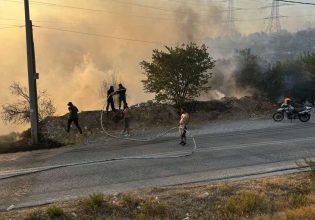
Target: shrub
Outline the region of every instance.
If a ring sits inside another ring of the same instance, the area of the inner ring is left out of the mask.
[[[314,161],[310,159],[306,159],[304,160],[306,165],[310,168],[310,176],[309,174],[311,182],[310,186],[310,190],[314,192],[315,190],[315,161]],[[298,164],[298,166],[302,167],[304,165]]]
[[[88,213],[93,213],[91,214],[96,215],[103,203],[104,199],[104,195],[101,193],[94,193],[90,194],[88,198],[87,198],[82,201],[83,209]]]
[[[289,210],[284,211],[279,213],[276,215],[275,215],[274,219],[285,220],[311,220],[315,219],[315,206],[313,205],[314,206],[305,207],[297,209]]]
[[[43,215],[42,217],[42,212],[38,210],[34,210],[36,211],[33,211],[27,214],[27,217],[26,215],[25,220],[44,220]]]
[[[313,182],[315,179],[315,161],[314,161],[310,159],[306,159],[304,160],[306,164],[310,169],[311,171],[311,177]]]
[[[125,205],[129,210],[131,212],[135,209],[140,205],[140,201],[134,198],[129,194],[123,194],[121,198],[121,199],[123,203],[123,205]]]
[[[47,215],[51,218],[58,218],[64,215],[64,213],[63,209],[54,205],[49,207],[48,207],[46,211]]]
[[[166,206],[162,204],[158,204],[155,208],[155,211],[156,215],[161,216],[165,216],[167,212],[167,210]]]
[[[258,193],[243,191],[245,192],[242,192],[237,195],[231,196],[225,203],[222,207],[222,214],[225,216],[238,216],[251,215],[258,212],[262,212],[267,210],[268,208],[268,202],[266,196],[263,194],[256,194]]]
[[[144,203],[145,204],[140,204],[134,211],[133,213],[134,219],[139,220],[144,220],[149,218],[151,211],[151,207]]]
[[[99,207],[101,206],[104,200],[104,195],[101,193],[93,193],[90,195],[89,196],[88,200],[90,204],[94,206]]]
[[[300,194],[296,195],[294,195],[291,200],[291,203],[294,208],[298,208],[300,207],[307,206],[310,202],[309,198],[306,195]]]

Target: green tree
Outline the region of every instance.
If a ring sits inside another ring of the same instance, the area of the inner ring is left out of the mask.
[[[194,98],[200,96],[202,92],[207,92],[210,88],[208,82],[212,75],[210,71],[214,66],[215,62],[209,54],[205,45],[198,46],[193,43],[186,45],[184,44],[180,47],[165,47],[167,51],[166,52],[153,49],[152,62],[142,61],[140,65],[148,79],[142,81],[145,91],[151,93],[155,93],[155,99],[159,102],[165,102],[169,101],[177,105]]]

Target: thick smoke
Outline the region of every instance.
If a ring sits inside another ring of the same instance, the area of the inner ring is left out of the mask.
[[[278,62],[282,62],[282,72],[284,76],[283,87],[283,95],[292,95],[292,90],[303,90],[303,89],[294,87],[304,87],[305,90],[312,91],[311,86],[304,84],[308,80],[305,75],[305,71],[300,63],[296,63],[295,60],[308,53],[315,53],[315,29],[308,29],[292,33],[285,31],[276,34],[256,33],[236,39],[219,38],[213,39],[207,44],[211,47],[212,46],[222,49],[220,50],[214,49],[217,60],[214,70],[214,76],[210,81],[213,90],[203,97],[204,99],[213,98],[220,98],[223,96],[231,96],[240,97],[246,95],[251,95],[256,92],[255,88],[240,88],[237,84],[235,80],[236,73],[239,72],[240,67],[232,60],[236,49],[243,49],[250,48],[252,54],[261,58],[260,69],[261,74],[266,73],[266,69],[270,66],[275,66]],[[280,96],[278,100],[283,100]]]
[[[182,6],[181,8],[177,9],[176,14],[177,32],[181,35],[181,39],[185,42],[193,42],[204,43],[205,39],[211,37],[216,37],[222,34],[222,27],[221,23],[224,18],[222,12],[218,7],[207,5],[203,11],[201,12],[188,7]]]
[[[77,10],[50,6],[43,6],[36,4],[31,4],[31,14],[34,26],[34,35],[37,64],[37,70],[40,74],[39,87],[48,91],[54,101],[57,108],[57,114],[65,114],[67,110],[66,102],[71,101],[81,110],[87,110],[100,109],[104,101],[100,94],[100,86],[102,81],[111,77],[113,72],[118,73],[127,88],[130,105],[153,98],[153,94],[144,94],[141,82],[144,76],[139,66],[139,62],[150,59],[153,49],[163,49],[163,45],[175,46],[192,41],[203,43],[206,37],[217,37],[222,26],[216,24],[217,19],[222,19],[221,9],[210,3],[206,4],[208,11],[199,13],[200,6],[185,5],[166,1],[155,2],[155,7],[168,10],[155,10],[135,5],[120,4],[113,1],[81,1],[73,0],[63,1],[59,0],[50,2],[63,5],[71,5],[89,8],[104,9],[102,12]],[[8,88],[12,81],[19,81],[27,86],[27,76],[25,40],[24,28],[0,30],[0,39],[2,43],[0,66],[1,79],[0,86],[1,95],[0,100],[1,104],[12,101]],[[1,2],[0,13],[2,18],[13,18],[19,20],[6,22],[12,24],[23,24],[23,5]],[[140,42],[70,33],[61,31],[46,29],[47,27],[52,28],[71,30],[107,36],[114,36],[131,39],[138,39]],[[0,124],[0,133],[7,133],[18,128]],[[152,5],[152,1],[140,1],[144,5]],[[161,42],[155,44],[140,41]]]
[[[216,59],[223,59],[216,63],[213,77],[210,82],[214,89],[202,99],[219,98],[226,96],[237,96],[250,95],[252,91],[237,88],[233,74],[237,67],[233,62],[222,60],[233,56],[234,49],[252,48],[253,53],[271,60],[278,58],[282,60],[291,58],[303,51],[314,51],[314,33],[299,32],[295,34],[284,32],[278,35],[269,36],[263,33],[258,33],[232,40],[219,38],[225,30],[225,24],[221,22],[227,17],[222,6],[218,3],[200,0],[196,1],[170,1],[166,0],[156,1],[149,0],[133,1],[123,1],[131,4],[125,4],[113,1],[93,0],[89,1],[69,0],[45,0],[52,3],[104,10],[100,11],[79,10],[43,5],[31,4],[31,15],[35,26],[34,33],[37,64],[37,69],[40,74],[39,87],[48,90],[57,107],[57,115],[67,113],[66,102],[71,101],[77,105],[80,110],[87,110],[100,109],[104,101],[100,93],[101,82],[105,79],[110,80],[113,72],[117,74],[127,88],[128,100],[130,105],[153,98],[153,94],[144,94],[141,82],[144,76],[139,66],[139,62],[150,59],[153,49],[163,49],[163,45],[174,46],[192,41],[198,43],[206,43],[209,47],[210,55]],[[0,73],[2,78],[0,82],[0,104],[10,102],[9,86],[12,81],[19,81],[27,86],[27,76],[25,40],[25,31],[23,27],[13,29],[0,29],[0,36],[1,46]],[[2,23],[23,25],[23,5],[18,3],[0,2],[0,12],[1,18],[12,18],[18,20],[9,20]],[[246,34],[263,29],[263,23],[259,24],[249,22],[242,24],[241,34]],[[103,37],[97,37],[47,29],[43,27],[71,30],[102,35]],[[0,133],[6,133],[19,128],[0,124]],[[105,37],[106,36],[115,36],[119,38],[136,39],[140,41],[130,41]],[[257,2],[247,3],[246,7],[252,7],[259,6]],[[247,19],[248,12],[238,15],[240,19]],[[154,10],[140,5],[154,5]],[[257,17],[257,11],[251,11],[252,17]],[[147,43],[142,41],[151,41],[156,43]]]
[[[199,100],[220,99],[226,97],[233,97],[240,98],[244,96],[249,96],[253,94],[255,90],[252,88],[246,87],[248,88],[242,88],[237,84],[236,79],[236,72],[241,67],[236,63],[234,59],[220,59],[216,61],[216,65],[213,70],[213,77],[209,81],[209,85],[211,86],[211,90],[206,94],[204,94]]]

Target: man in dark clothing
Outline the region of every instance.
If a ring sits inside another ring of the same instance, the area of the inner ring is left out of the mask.
[[[124,109],[126,105],[127,105],[126,98],[126,88],[122,86],[124,85],[120,84],[119,83],[119,87],[116,93],[119,95],[119,111],[121,108],[121,102],[125,103],[124,104]]]
[[[110,88],[107,92],[107,105],[106,110],[108,113],[109,107],[110,105],[112,110],[114,113],[116,110],[114,105],[114,101],[113,97],[114,93],[115,95],[114,88],[113,86],[110,86]]]
[[[77,107],[72,104],[72,102],[69,102],[68,105],[69,115],[67,127],[67,131],[69,134],[70,130],[70,127],[73,121],[74,123],[78,129],[80,133],[81,134],[82,134],[82,130],[80,126],[79,127],[78,118],[78,111],[79,111]]]

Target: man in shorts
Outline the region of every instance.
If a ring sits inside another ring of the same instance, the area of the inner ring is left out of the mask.
[[[181,132],[181,140],[180,144],[184,146],[185,144],[186,146],[186,139],[187,125],[189,121],[189,115],[186,110],[185,108],[181,108],[181,115],[179,123],[179,127]]]

